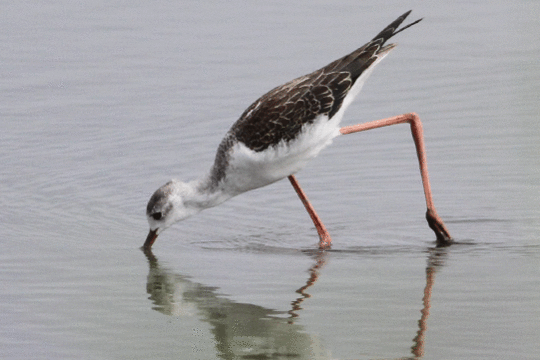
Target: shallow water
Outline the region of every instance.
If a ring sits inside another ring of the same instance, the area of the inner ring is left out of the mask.
[[[540,324],[540,125],[539,5],[534,2],[458,3],[412,1],[411,21],[423,16],[425,20],[395,37],[400,46],[379,65],[343,119],[346,125],[414,111],[423,119],[435,205],[459,244],[436,250],[433,234],[424,220],[425,206],[412,139],[405,125],[339,138],[297,176],[335,240],[331,252],[316,252],[317,233],[286,180],[240,196],[169,229],[157,239],[152,255],[139,251],[148,230],[143,210],[151,193],[170,178],[192,179],[208,169],[222,135],[251,102],[274,86],[311,71],[360,46],[408,8],[395,1],[381,9],[378,2],[283,2],[236,4],[219,2],[125,4],[94,1],[83,5],[70,2],[37,3],[20,1],[5,5],[1,13],[0,172],[1,241],[0,352],[1,359],[106,359],[258,359],[270,358],[331,359],[415,358],[436,359],[539,358]]]

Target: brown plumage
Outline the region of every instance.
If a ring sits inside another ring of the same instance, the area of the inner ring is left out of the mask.
[[[236,141],[243,143],[250,149],[257,152],[263,151],[284,141],[294,140],[305,124],[311,124],[318,115],[327,115],[329,120],[338,112],[345,98],[357,79],[377,60],[379,54],[383,54],[395,45],[384,46],[385,42],[398,33],[422,20],[421,18],[397,31],[399,26],[412,11],[408,11],[389,25],[369,42],[351,53],[337,60],[318,70],[290,81],[269,91],[248,107],[236,122],[232,126],[218,147],[212,173],[212,182],[214,186],[225,177],[230,150]]]

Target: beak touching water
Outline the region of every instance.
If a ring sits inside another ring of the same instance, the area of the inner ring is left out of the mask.
[[[158,229],[154,230],[150,230],[147,237],[143,247],[145,250],[150,250],[153,244],[158,236]]]

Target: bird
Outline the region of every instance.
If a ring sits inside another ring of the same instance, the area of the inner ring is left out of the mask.
[[[444,223],[437,213],[433,204],[429,182],[421,121],[417,114],[412,113],[352,126],[340,127],[344,112],[361,90],[362,86],[377,64],[398,45],[385,43],[392,37],[422,20],[422,18],[398,29],[411,11],[407,11],[387,26],[370,41],[356,50],[307,75],[301,76],[271,90],[262,96],[247,108],[224,136],[216,151],[214,163],[206,174],[194,180],[183,182],[173,179],[156,190],[148,201],[146,214],[150,229],[142,249],[150,250],[159,234],[173,224],[196,214],[205,209],[216,206],[235,196],[254,189],[266,186],[287,177],[303,203],[318,232],[320,249],[329,249],[332,242],[330,235],[297,181],[295,174],[303,168],[338,136],[400,123],[410,123],[417,151],[427,207],[426,217],[429,225],[435,233],[438,245],[449,245],[453,241]]]

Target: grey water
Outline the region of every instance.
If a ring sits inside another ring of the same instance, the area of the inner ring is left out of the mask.
[[[450,2],[347,1],[201,2],[19,1],[2,3],[0,23],[0,359],[448,359],[540,359],[540,3],[534,1]],[[245,108],[269,89],[316,69],[364,44],[395,18],[411,8],[410,20],[425,19],[394,38],[399,45],[376,69],[343,119],[344,126],[415,111],[423,121],[435,205],[458,244],[438,249],[424,218],[425,202],[409,127],[401,125],[338,138],[297,176],[334,239],[332,251],[316,252],[318,238],[310,220],[287,180],[247,193],[172,227],[159,236],[150,255],[139,250],[148,232],[144,206],[154,190],[171,178],[192,179],[208,170],[220,139]]]

